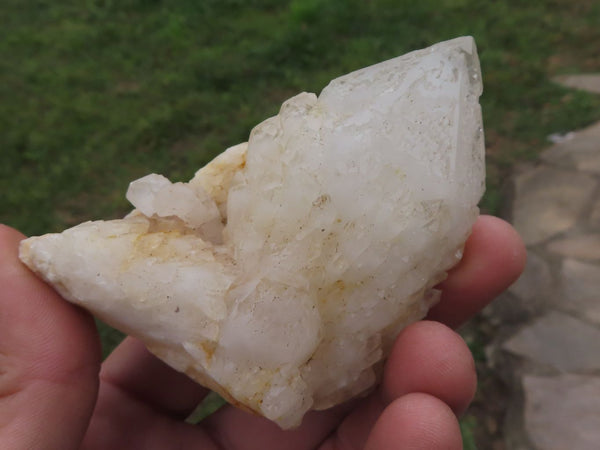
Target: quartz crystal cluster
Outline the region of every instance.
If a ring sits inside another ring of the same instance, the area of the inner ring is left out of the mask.
[[[86,222],[63,232],[24,240],[20,258],[71,302],[81,305],[106,322],[144,341],[149,350],[167,363],[241,407],[271,419],[284,428],[298,426],[307,410],[327,408],[368,391],[375,385],[393,341],[403,327],[422,318],[440,296],[434,287],[460,259],[463,245],[478,214],[477,204],[484,189],[484,144],[479,97],[483,88],[474,40],[463,36],[334,79],[319,95],[304,92],[284,102],[278,115],[255,126],[247,143],[230,148],[197,173],[189,183],[173,183],[156,173],[132,182],[126,196],[136,209],[122,220]]]

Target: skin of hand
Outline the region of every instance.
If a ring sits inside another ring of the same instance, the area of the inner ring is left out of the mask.
[[[199,425],[190,425],[183,421],[207,393],[205,389],[152,356],[139,341],[128,337],[102,365],[99,341],[91,315],[65,301],[51,288],[20,263],[17,256],[19,241],[25,237],[13,229],[0,225],[0,405],[0,449],[172,449],[241,450],[260,449],[319,450],[462,449],[458,418],[474,396],[476,385],[474,362],[465,343],[452,329],[466,321],[511,284],[523,270],[526,256],[521,239],[508,223],[490,216],[482,216],[478,220],[466,245],[463,259],[440,286],[443,298],[430,312],[427,320],[413,324],[400,333],[386,365],[381,386],[369,396],[325,411],[309,412],[299,429],[284,432],[271,422],[229,406],[222,408]]]

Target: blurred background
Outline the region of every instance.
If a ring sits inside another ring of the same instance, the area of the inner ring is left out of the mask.
[[[488,188],[481,206],[486,213],[499,214],[506,196],[503,187],[515,164],[536,160],[539,152],[549,145],[548,135],[561,135],[600,120],[600,96],[559,86],[552,78],[564,74],[600,71],[600,2],[585,0],[488,1],[484,0],[203,0],[3,0],[0,4],[0,151],[0,221],[18,228],[28,235],[58,231],[86,220],[122,217],[130,208],[124,197],[129,181],[152,172],[162,173],[174,181],[189,180],[195,171],[227,147],[246,140],[252,127],[277,112],[282,101],[301,91],[319,92],[331,78],[434,43],[462,35],[474,35],[478,46],[484,80],[483,111],[487,146]],[[499,448],[502,431],[502,386],[485,367],[485,347],[490,334],[475,321],[467,336],[481,370],[482,386],[475,405],[463,421],[466,448]],[[120,336],[103,326],[104,341],[107,352]],[[499,402],[499,407],[484,406],[490,397]]]

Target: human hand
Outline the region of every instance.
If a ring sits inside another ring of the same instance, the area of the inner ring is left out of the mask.
[[[464,341],[448,327],[457,327],[478,311],[513,282],[521,272],[525,261],[525,249],[516,231],[499,219],[483,215],[477,222],[465,248],[463,260],[440,286],[443,291],[441,302],[431,310],[428,319],[409,326],[401,333],[387,362],[381,386],[369,396],[325,411],[308,413],[299,429],[284,432],[271,422],[229,406],[224,407],[197,426],[183,421],[207,393],[205,389],[152,356],[139,341],[128,337],[101,366],[100,347],[92,318],[82,310],[68,303],[17,260],[18,242],[24,237],[15,230],[0,225],[0,410],[0,449],[162,449],[179,448],[218,449],[385,449],[400,448],[423,449],[461,449],[462,445],[457,417],[465,410],[475,392],[476,378],[472,357]]]

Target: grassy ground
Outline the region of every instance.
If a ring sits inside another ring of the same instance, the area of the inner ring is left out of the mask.
[[[252,125],[276,112],[281,101],[300,90],[319,91],[331,77],[456,35],[473,34],[479,46],[486,90],[482,99],[490,165],[490,188],[484,204],[493,211],[497,205],[500,172],[516,160],[534,155],[547,134],[575,129],[599,117],[599,100],[587,94],[568,91],[550,83],[550,74],[598,68],[600,64],[596,44],[600,39],[600,3],[564,0],[525,2],[514,1],[456,0],[411,2],[394,0],[308,0],[284,1],[212,0],[198,1],[120,0],[79,0],[41,1],[3,0],[0,11],[6,22],[0,30],[0,123],[3,129],[0,135],[0,219],[31,234],[58,230],[88,218],[117,217],[129,208],[123,195],[129,180],[152,171],[163,172],[173,179],[187,179],[199,167],[227,146],[245,140]]]
[[[535,156],[549,134],[578,128],[600,118],[600,98],[555,86],[549,79],[558,73],[600,70],[600,3],[587,0],[488,1],[484,0],[423,0],[416,2],[397,0],[205,0],[201,2],[190,0],[3,0],[0,4],[0,99],[0,220],[32,234],[59,230],[87,219],[117,217],[129,210],[123,195],[130,180],[151,172],[163,173],[173,180],[184,180],[225,147],[245,140],[253,124],[275,113],[283,100],[302,90],[318,92],[334,76],[458,35],[473,34],[478,44],[486,88],[482,101],[488,151],[488,191],[483,203],[485,210],[496,212],[501,201],[501,184],[512,164]],[[111,339],[112,331],[103,331]]]

